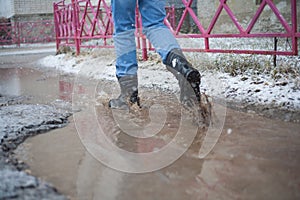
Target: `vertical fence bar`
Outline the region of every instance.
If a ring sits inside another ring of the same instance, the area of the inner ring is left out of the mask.
[[[298,37],[296,36],[297,30],[298,32],[297,25],[297,9],[296,0],[291,0],[291,7],[292,23],[292,50],[294,54],[294,55],[298,55]]]
[[[80,10],[78,10],[79,5],[78,4],[77,0],[72,0],[72,4],[73,16],[74,16],[73,21],[74,39],[76,51],[76,55],[79,55],[80,53],[80,42],[78,29],[79,21],[79,14]]]
[[[140,16],[138,5],[137,3],[136,8],[136,14],[135,12],[136,20],[136,30],[137,44],[137,48],[141,48],[142,50],[142,57],[144,61],[148,59],[147,46],[147,42],[145,37],[142,32],[142,22]]]
[[[175,7],[173,4],[171,7],[171,13],[170,14],[171,18],[170,16],[171,20],[171,25],[173,29],[175,28],[176,24],[175,8]]]
[[[59,23],[57,18],[58,16],[57,17],[58,13],[58,6],[54,1],[53,5],[54,23],[54,27],[56,39],[55,38],[56,46],[56,51],[57,53],[60,47],[59,31],[59,27],[58,29]]]
[[[140,31],[139,33],[140,29],[139,17],[138,6],[139,5],[137,5],[135,13],[136,28],[136,34],[137,44],[137,48],[141,48],[140,35]]]
[[[18,47],[20,47],[21,41],[21,30],[22,32],[20,25],[20,23],[18,22],[14,22],[16,29],[16,35],[15,33],[16,37],[16,41],[18,42],[16,42]]]

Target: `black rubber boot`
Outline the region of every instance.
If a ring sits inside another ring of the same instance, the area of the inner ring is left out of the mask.
[[[190,104],[196,100],[196,102],[200,103],[200,90],[201,76],[199,72],[199,71],[192,67],[192,66],[187,60],[180,49],[174,49],[169,52],[166,62],[167,68],[167,69],[174,74],[174,75],[177,79],[179,83],[180,89],[180,101],[184,104]]]
[[[139,107],[140,105],[138,94],[138,80],[136,75],[128,75],[130,76],[118,77],[119,86],[120,84],[121,93],[118,98],[114,99],[111,99],[109,102],[109,107],[113,109],[120,109],[125,110],[130,108],[128,107],[136,102]]]

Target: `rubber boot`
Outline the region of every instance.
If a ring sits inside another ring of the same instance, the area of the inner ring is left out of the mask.
[[[135,102],[140,108],[140,104],[138,94],[138,80],[136,75],[128,75],[130,76],[118,77],[118,81],[120,86],[121,93],[118,98],[114,99],[111,99],[109,102],[109,107],[113,109],[120,109],[124,110],[129,109],[130,105],[134,104]]]
[[[183,104],[187,104],[189,105],[197,102],[200,103],[200,90],[201,76],[199,72],[199,71],[192,67],[192,66],[187,60],[180,49],[174,49],[169,52],[169,53],[166,60],[166,64],[167,68],[177,79],[179,83],[180,91],[180,100]]]

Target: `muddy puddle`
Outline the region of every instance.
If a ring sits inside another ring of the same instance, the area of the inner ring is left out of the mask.
[[[116,112],[107,108],[107,102],[110,96],[119,93],[115,83],[84,80],[76,81],[74,77],[50,75],[30,69],[0,69],[1,93],[30,96],[29,103],[50,103],[54,101],[69,102],[77,112],[69,118],[70,122],[66,127],[27,139],[15,152],[18,157],[29,165],[32,175],[39,177],[51,183],[63,194],[73,199],[83,200],[98,199],[181,199],[300,199],[300,133],[300,124],[284,122],[266,118],[250,113],[239,112],[231,109],[224,109],[225,105],[214,105],[220,112],[219,119],[225,118],[213,126],[221,132],[206,140],[210,129],[199,127],[195,124],[189,114],[185,115],[185,111],[178,104],[176,95],[140,88],[143,109],[135,108],[129,112]],[[201,147],[208,144],[211,148],[205,156],[200,156]],[[134,157],[138,154],[143,157]]]
[[[41,103],[48,104],[54,101],[59,100],[67,102],[70,102],[72,96],[70,91],[72,91],[71,83],[73,78],[69,76],[61,75],[54,74],[53,72],[45,73],[30,68],[24,67],[19,68],[0,68],[0,94],[4,95],[13,96],[23,96],[29,99],[28,103]]]

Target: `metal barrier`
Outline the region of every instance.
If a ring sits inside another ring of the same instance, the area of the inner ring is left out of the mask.
[[[3,45],[8,45],[12,44],[13,37],[14,38],[15,38],[12,30],[13,28],[11,23],[9,22],[3,22],[1,23],[0,24],[0,44]]]
[[[169,24],[169,27],[176,36],[182,38],[186,37],[193,38],[204,38],[204,49],[196,48],[189,48],[184,50],[189,51],[205,52],[224,53],[260,54],[281,55],[298,55],[298,45],[297,40],[300,36],[300,34],[297,29],[297,11],[296,0],[291,0],[291,24],[288,23],[281,13],[277,8],[272,0],[261,0],[260,5],[255,13],[255,14],[246,28],[244,28],[238,20],[235,14],[227,4],[227,0],[219,0],[219,5],[214,15],[214,16],[207,29],[205,29],[191,7],[193,0],[181,0],[186,7],[180,19],[178,26],[174,29]],[[210,47],[209,40],[212,38],[286,38],[291,39],[292,43],[292,47],[290,51],[277,51],[277,49],[271,50],[246,50],[232,49],[228,50],[220,49],[211,49]],[[258,20],[267,5],[275,15],[282,26],[285,32],[278,32],[256,33],[251,32],[256,24]],[[224,33],[215,34],[211,32],[215,27],[220,15],[224,9],[239,32],[234,34],[232,33],[228,34]],[[179,35],[180,30],[182,26],[183,21],[189,14],[195,23],[201,34],[189,34]]]
[[[167,8],[167,15],[165,23],[177,38],[193,38],[200,41],[203,40],[203,44],[196,47],[186,48],[182,50],[193,52],[231,53],[252,54],[283,55],[298,55],[298,39],[300,35],[297,28],[297,11],[296,0],[291,0],[290,23],[285,19],[272,0],[261,0],[257,10],[245,29],[243,27],[232,10],[228,5],[226,0],[219,0],[218,8],[214,13],[213,17],[207,28],[204,27],[191,7],[193,0],[182,0],[185,8],[177,25],[175,24],[174,15],[174,7]],[[105,0],[98,0],[97,5],[93,5],[90,0],[72,0],[71,4],[66,5],[64,0],[54,4],[54,15],[56,35],[57,49],[62,45],[75,46],[78,55],[81,47],[99,47],[112,48],[112,44],[107,43],[108,39],[112,38],[113,24],[110,7]],[[268,49],[264,50],[258,49],[239,49],[239,47],[232,49],[212,48],[210,41],[219,38],[228,38],[239,39],[243,38],[250,39],[250,38],[257,39],[275,39],[274,49]],[[256,25],[263,11],[267,5],[274,14],[282,27],[282,31],[272,31],[261,33],[252,33],[255,25]],[[237,30],[237,33],[213,33],[213,29],[217,26],[217,22],[221,17],[221,11],[225,11]],[[147,43],[145,36],[141,32],[141,19],[137,11],[136,18],[136,27],[137,47],[143,49],[143,58],[147,60],[147,50],[153,50],[150,43]],[[180,34],[183,23],[187,16],[191,17],[199,33],[187,34]],[[291,48],[287,50],[278,50],[276,42],[278,38],[284,38],[291,41]],[[86,45],[84,41],[94,40],[92,39],[102,39],[102,44],[94,44]]]
[[[113,26],[112,21],[111,10],[104,0],[99,0],[97,5],[93,5],[89,0],[73,0],[71,4],[66,5],[64,0],[53,4],[54,8],[54,18],[56,34],[56,38],[57,50],[63,45],[70,46],[75,46],[78,55],[81,47],[93,47],[91,48],[100,47],[114,47],[107,43],[107,39],[112,38]],[[92,44],[88,45],[83,42],[93,39],[102,39],[104,44],[100,44],[94,45]]]
[[[42,43],[53,42],[56,40],[54,32],[54,24],[53,20],[43,20],[39,21],[32,21],[16,22],[12,22],[0,23],[0,45],[15,45],[20,46],[20,44],[29,43]]]

